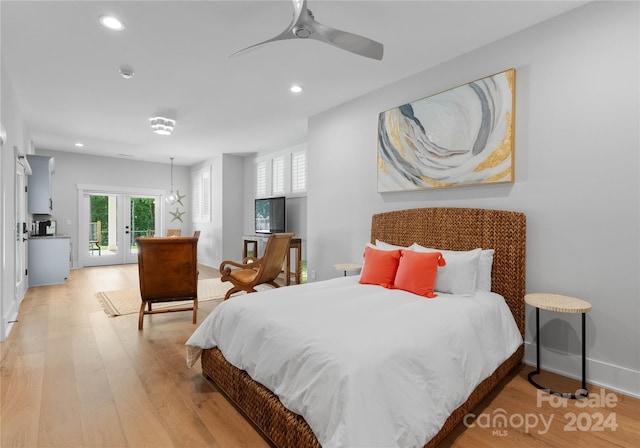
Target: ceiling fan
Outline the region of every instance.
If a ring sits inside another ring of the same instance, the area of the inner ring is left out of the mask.
[[[276,41],[292,39],[314,39],[359,55],[378,60],[382,60],[384,46],[380,43],[362,36],[332,28],[315,21],[314,17],[311,11],[307,9],[307,0],[293,0],[294,12],[292,21],[286,30],[273,38],[248,47],[230,55],[235,56],[254,49],[268,43]]]

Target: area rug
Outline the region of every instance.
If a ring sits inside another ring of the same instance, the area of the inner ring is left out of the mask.
[[[130,289],[100,292],[95,295],[101,303],[106,314],[110,316],[117,316],[136,313],[140,311],[141,299],[139,287]],[[233,286],[230,282],[221,282],[219,278],[200,280],[198,283],[198,301],[201,302],[212,300],[222,300],[227,291]],[[180,302],[171,302],[154,304],[154,309],[160,309],[184,306],[192,301],[182,301]]]

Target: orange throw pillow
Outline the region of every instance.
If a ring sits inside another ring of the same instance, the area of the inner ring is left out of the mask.
[[[438,296],[434,292],[438,267],[446,264],[440,252],[423,253],[403,250],[397,271],[394,283],[394,288],[403,290],[429,298],[434,298]]]
[[[381,285],[388,288],[393,287],[394,280],[401,255],[401,250],[396,250],[386,251],[374,249],[370,247],[366,247],[364,255],[365,261],[362,270],[360,281],[363,284],[372,284]]]

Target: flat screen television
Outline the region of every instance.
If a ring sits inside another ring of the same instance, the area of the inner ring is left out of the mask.
[[[255,232],[266,234],[286,232],[286,201],[285,197],[275,197],[271,198],[265,198],[255,199]]]

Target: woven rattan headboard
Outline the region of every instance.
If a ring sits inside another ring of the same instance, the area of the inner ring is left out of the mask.
[[[526,216],[517,212],[483,209],[455,208],[422,208],[395,211],[376,214],[372,218],[371,241],[380,240],[396,245],[409,246],[415,242],[427,247],[454,250],[471,250],[475,248],[495,249],[492,277],[492,290],[504,297],[513,314],[521,333],[524,337],[525,254],[526,250]]]

